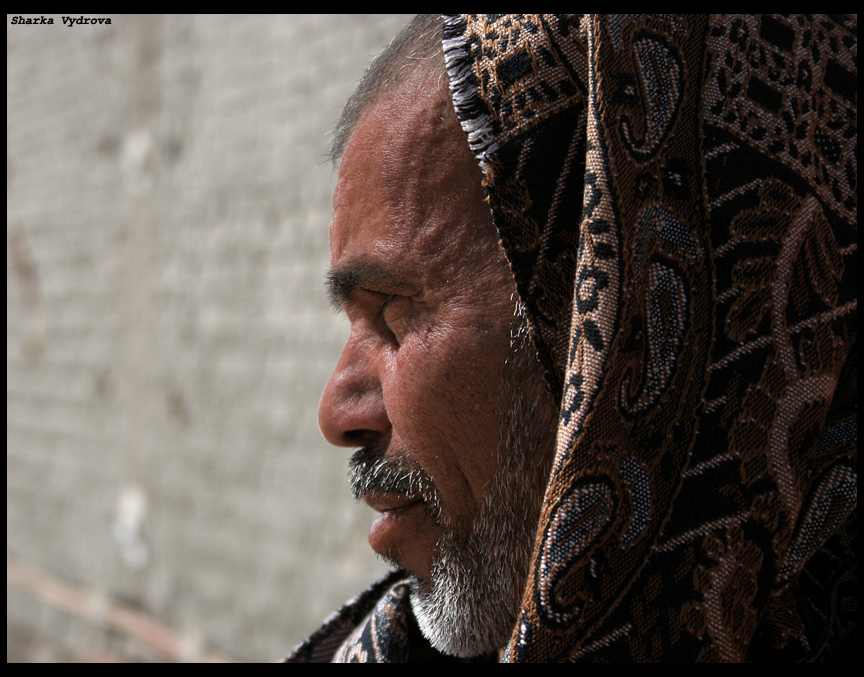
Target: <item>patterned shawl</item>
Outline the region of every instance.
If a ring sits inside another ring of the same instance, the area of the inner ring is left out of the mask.
[[[484,187],[550,385],[561,402],[556,458],[544,501],[521,617],[503,657],[509,661],[848,661],[857,659],[857,417],[856,327],[857,295],[857,23],[848,17],[627,15],[619,16],[462,15],[448,18],[443,45],[457,114],[484,173]],[[393,572],[333,617],[288,660],[420,660],[438,657],[419,637],[407,603],[405,572]]]

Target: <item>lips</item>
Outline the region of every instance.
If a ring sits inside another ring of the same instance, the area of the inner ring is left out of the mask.
[[[415,497],[401,497],[390,495],[367,495],[364,499],[369,506],[381,513],[373,522],[369,531],[369,543],[373,550],[387,559],[396,560],[405,548],[408,539],[423,532],[428,526],[425,522],[429,519],[422,500]]]
[[[422,499],[416,496],[412,497],[399,496],[384,494],[368,494],[363,497],[367,505],[378,512],[382,513],[405,508],[416,503],[422,503]]]

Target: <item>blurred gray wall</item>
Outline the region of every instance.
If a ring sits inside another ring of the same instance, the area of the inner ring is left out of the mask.
[[[329,447],[317,429],[317,401],[347,334],[347,325],[328,309],[321,285],[328,258],[327,229],[335,171],[324,158],[329,130],[367,62],[408,22],[410,16],[94,16],[111,18],[111,25],[64,25],[57,14],[51,26],[7,24],[7,655],[10,660],[165,660],[168,656],[107,622],[109,608],[131,609],[174,633],[193,661],[206,651],[241,660],[276,661],[347,599],[386,570],[365,543],[372,512],[350,500],[346,476],[347,451]],[[64,584],[84,595],[83,611],[51,601],[41,588]],[[12,576],[12,567],[37,577]]]

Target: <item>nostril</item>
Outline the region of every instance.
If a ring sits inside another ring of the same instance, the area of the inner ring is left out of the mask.
[[[349,430],[344,433],[345,440],[353,446],[362,446],[370,442],[378,434],[370,430],[358,429],[356,430]]]

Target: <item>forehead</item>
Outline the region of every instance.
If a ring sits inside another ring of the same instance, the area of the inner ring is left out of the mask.
[[[488,207],[483,199],[480,172],[459,126],[446,92],[410,83],[373,105],[360,117],[342,159],[333,205],[333,217],[330,229],[331,265],[334,269],[364,263],[379,265],[385,262],[395,268],[422,268],[424,274],[446,274],[463,265],[475,250],[498,246]]]

